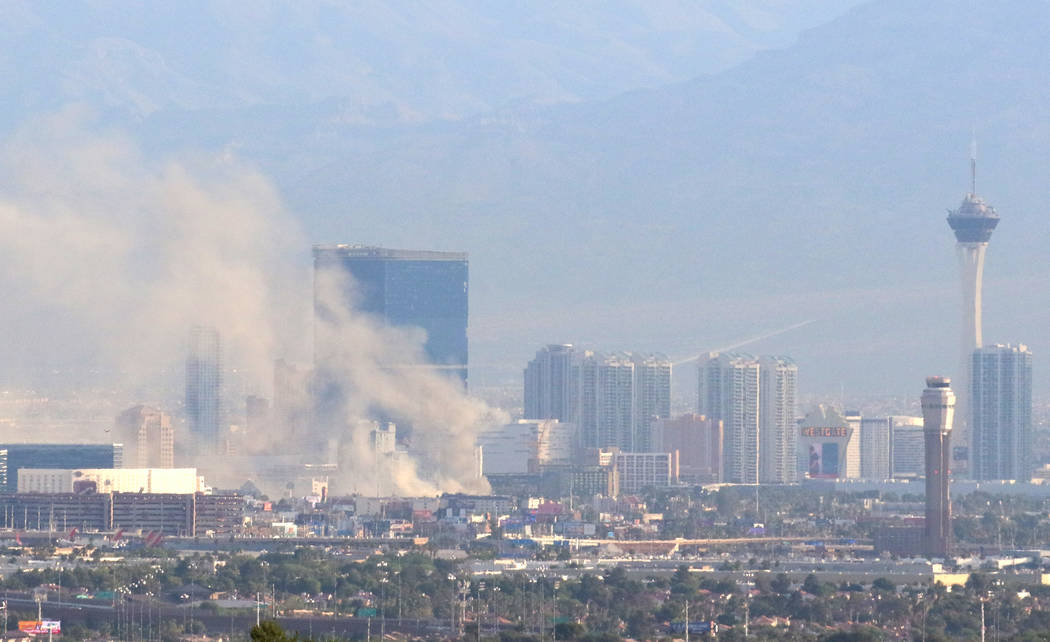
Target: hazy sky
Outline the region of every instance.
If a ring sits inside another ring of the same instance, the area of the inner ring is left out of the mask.
[[[587,347],[662,351],[677,359],[811,320],[808,325],[749,346],[750,351],[788,354],[798,360],[803,393],[919,394],[924,375],[956,368],[960,307],[952,237],[943,218],[968,188],[967,146],[975,127],[982,144],[978,190],[1003,214],[986,263],[985,340],[1029,343],[1040,364],[1048,325],[1044,206],[1047,176],[1050,10],[1042,1],[998,9],[969,2],[885,0],[866,2],[627,2],[517,6],[451,0],[435,4],[184,2],[158,10],[124,2],[3,4],[0,120],[5,170],[0,186],[9,308],[0,323],[9,341],[0,357],[8,383],[42,363],[121,367],[129,355],[177,371],[183,322],[222,315],[235,335],[264,315],[274,332],[245,354],[241,368],[257,372],[269,351],[300,357],[309,290],[309,244],[341,242],[468,251],[471,255],[472,379],[478,384],[514,383],[530,355],[545,342],[575,342]],[[193,298],[195,278],[218,285]],[[675,373],[689,387],[695,374],[687,368]],[[1037,374],[1037,398],[1048,381]]]

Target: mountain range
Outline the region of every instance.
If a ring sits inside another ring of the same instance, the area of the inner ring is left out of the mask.
[[[799,361],[801,385],[810,392],[918,395],[924,376],[956,369],[960,306],[952,236],[943,218],[969,188],[968,146],[974,133],[979,141],[977,188],[1003,215],[989,249],[985,276],[986,340],[1029,343],[1039,357],[1046,351],[1050,260],[1040,246],[1048,228],[1040,209],[1050,172],[1046,151],[1050,138],[1050,4],[1041,0],[1003,5],[962,0],[777,3],[778,11],[753,12],[746,2],[645,4],[624,2],[566,7],[449,2],[431,6],[425,19],[377,2],[339,11],[322,2],[298,10],[275,2],[253,12],[236,3],[119,16],[121,4],[93,3],[64,22],[34,4],[2,9],[5,34],[33,53],[22,66],[6,59],[9,128],[27,113],[79,101],[94,106],[100,126],[120,126],[156,155],[202,148],[230,150],[264,169],[314,241],[466,250],[471,254],[472,378],[481,385],[513,382],[531,353],[544,342],[572,342],[601,349],[661,350],[678,360],[810,320],[804,327],[750,344],[747,350],[788,354]],[[113,32],[48,50],[86,20],[106,21]],[[59,76],[42,81],[40,69],[59,69]],[[1037,397],[1048,380],[1037,377]]]

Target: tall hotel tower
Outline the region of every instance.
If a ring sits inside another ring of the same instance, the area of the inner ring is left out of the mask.
[[[1031,453],[1032,376],[1032,352],[1024,345],[987,345],[973,352],[971,368],[971,405],[970,428],[972,437],[971,456],[971,478],[977,480],[1009,480],[1028,481],[1031,477],[1033,459]]]
[[[733,483],[792,483],[797,481],[797,448],[799,429],[795,419],[798,368],[790,359],[779,357],[756,357],[738,353],[709,353],[698,361],[698,412],[713,420],[723,421],[723,476],[725,481]]]
[[[185,408],[191,435],[198,453],[214,453],[222,436],[223,410],[222,404],[223,384],[223,357],[221,337],[215,328],[203,326],[195,326],[190,330],[186,363]]]
[[[961,431],[957,442],[961,445],[953,459],[957,471],[968,475],[970,458],[969,409],[970,381],[969,368],[971,356],[975,350],[982,347],[982,286],[985,252],[992,233],[1000,221],[996,210],[976,194],[976,143],[971,144],[971,191],[965,196],[958,210],[950,210],[947,220],[957,239],[957,250],[960,262],[963,298],[963,311],[960,370],[957,377],[962,382],[957,387],[961,392],[960,405]]]
[[[931,558],[943,558],[947,556],[951,543],[951,508],[949,492],[950,472],[950,458],[949,453],[955,402],[955,396],[950,387],[950,379],[945,377],[927,377],[926,386],[921,398],[925,447],[925,528],[923,542],[924,553]]]
[[[392,326],[407,326],[421,328],[427,333],[424,348],[425,356],[435,368],[460,379],[465,386],[467,382],[468,352],[468,258],[466,253],[391,249],[356,245],[318,245],[313,248],[315,275],[315,320],[325,320],[337,315],[329,306],[334,302],[322,300],[318,289],[318,275],[326,270],[350,278],[343,284],[357,312],[371,315],[380,322]],[[315,360],[321,363],[344,354],[347,346],[339,345],[341,336],[315,335]]]
[[[574,421],[575,402],[578,391],[578,382],[574,378],[574,360],[576,354],[571,344],[551,344],[538,351],[535,358],[529,363],[524,373],[524,418],[528,420],[556,419],[563,423]]]

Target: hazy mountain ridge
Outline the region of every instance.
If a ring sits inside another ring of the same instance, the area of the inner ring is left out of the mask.
[[[943,217],[968,188],[966,149],[974,126],[982,147],[978,190],[1004,215],[988,252],[985,338],[1028,342],[1042,355],[1050,287],[1037,276],[1050,268],[1039,242],[1046,229],[1041,203],[1050,170],[1044,151],[1050,143],[1050,62],[1043,53],[1050,36],[1050,4],[1035,1],[1006,10],[967,2],[876,0],[801,34],[798,42],[714,75],[603,99],[546,107],[545,102],[610,95],[609,83],[528,82],[548,93],[463,91],[469,82],[440,85],[459,98],[454,108],[420,90],[419,103],[440,106],[426,113],[396,107],[384,117],[385,103],[305,91],[296,101],[228,97],[145,112],[132,130],[150,151],[223,147],[262,166],[317,241],[363,242],[469,250],[472,261],[472,362],[511,378],[538,343],[574,341],[606,348],[660,349],[678,358],[808,319],[817,323],[752,348],[795,355],[807,390],[848,388],[908,392],[906,377],[953,370],[956,363],[958,300],[952,237]],[[620,78],[660,78],[662,66],[634,66]],[[277,76],[249,76],[248,87],[283,87]],[[510,66],[493,71],[512,80],[531,76]],[[388,83],[369,96],[410,95]],[[552,61],[562,62],[564,52],[552,44]],[[256,51],[247,35],[237,51]],[[557,77],[543,66],[540,80]]]
[[[419,127],[386,135],[378,145],[368,132],[337,128],[310,150],[337,150],[328,155],[307,153],[291,174],[282,159],[266,159],[287,196],[324,238],[468,248],[475,262],[476,345],[505,347],[521,341],[578,340],[686,351],[691,338],[698,348],[814,316],[825,324],[766,346],[797,355],[817,386],[841,380],[884,390],[895,385],[905,359],[919,370],[953,370],[958,297],[951,235],[942,218],[968,188],[967,146],[973,126],[981,138],[979,189],[1005,216],[989,250],[987,305],[988,340],[1027,341],[1039,349],[1044,318],[1030,303],[1050,295],[1044,283],[1031,292],[1031,274],[1050,268],[1033,232],[1044,229],[1040,202],[1045,179],[1050,65],[1040,54],[1050,34],[1050,4],[1033,2],[1010,13],[983,6],[963,13],[958,2],[912,3],[888,0],[868,4],[807,33],[793,47],[765,53],[723,74],[601,101],[546,109],[512,110],[447,126]],[[864,359],[865,369],[839,371],[828,364],[844,359]]]
[[[9,81],[0,91],[9,106],[1,118],[9,122],[74,100],[117,111],[123,118],[141,118],[165,109],[236,109],[260,105],[306,105],[337,98],[342,121],[360,123],[421,122],[436,119],[454,119],[521,102],[540,104],[605,97],[641,86],[653,86],[727,68],[761,49],[790,42],[799,30],[840,13],[843,3],[829,0],[791,0],[763,10],[738,0],[722,0],[701,6],[686,2],[648,3],[626,0],[613,3],[535,4],[488,3],[477,0],[450,0],[419,4],[307,2],[194,2],[139,4],[108,0],[88,3],[12,2],[0,7],[0,36],[8,46],[0,56],[0,67]]]

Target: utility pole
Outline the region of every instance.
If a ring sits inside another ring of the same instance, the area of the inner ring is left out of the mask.
[[[749,595],[745,599],[745,612],[744,633],[744,637],[747,638],[749,637]]]
[[[260,624],[260,608],[261,610],[260,594],[258,591],[256,594],[256,626],[258,627]]]
[[[383,576],[380,581],[381,583],[380,616],[381,634],[381,640],[385,640],[385,586],[387,582],[386,573],[384,569]]]
[[[985,642],[985,630],[986,632],[985,623],[985,610],[984,606],[985,602],[984,598],[981,598],[980,602],[981,616],[981,642]]]
[[[685,642],[689,642],[690,630],[689,607],[689,600],[687,597],[685,604]]]

